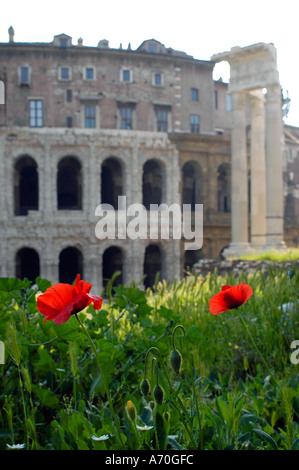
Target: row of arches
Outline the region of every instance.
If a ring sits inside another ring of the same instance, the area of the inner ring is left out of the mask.
[[[14,172],[15,215],[27,215],[28,210],[39,210],[39,197],[38,168],[34,159],[29,156],[23,156],[16,162]],[[64,158],[58,163],[57,180],[57,210],[82,210],[83,181],[81,164],[76,157],[69,156]],[[142,202],[146,209],[150,210],[150,204],[160,204],[165,201],[166,171],[164,164],[156,160],[152,159],[144,162],[142,176]],[[101,180],[101,203],[109,204],[117,209],[118,197],[125,194],[124,177],[124,171],[123,164],[115,157],[109,157],[102,163]],[[200,164],[196,161],[187,161],[182,168],[182,204],[189,204],[194,211],[195,204],[203,204],[203,176]],[[230,176],[230,164],[222,163],[217,169],[217,186],[218,212],[230,212],[230,195],[231,189]]]
[[[80,250],[75,247],[67,247],[60,252],[59,259],[59,282],[72,284],[76,277],[79,272],[84,279],[83,264],[83,256]],[[17,252],[16,257],[16,277],[20,279],[27,278],[33,282],[40,274],[40,259],[36,250],[28,247],[24,247]],[[105,287],[108,281],[117,270],[122,273],[115,279],[115,284],[117,285],[123,282],[123,266],[124,262],[123,251],[118,246],[111,246],[104,251],[102,259],[102,270],[103,286]],[[161,272],[162,266],[162,253],[160,247],[156,245],[149,245],[146,249],[144,259],[144,273],[146,276],[144,283],[145,287],[151,287],[154,283],[157,272]]]
[[[83,256],[80,250],[75,247],[67,247],[60,252],[58,269],[59,275],[59,282],[72,284],[76,277],[77,273],[81,273],[81,278],[84,278],[83,261]],[[34,248],[24,247],[16,253],[16,277],[20,279],[27,278],[33,282],[40,274],[40,261],[38,253]],[[122,284],[124,281],[123,275],[124,257],[122,249],[116,246],[111,246],[104,251],[102,258],[102,271],[103,287],[107,285],[108,280],[112,278],[113,274],[118,270],[121,274],[115,279],[115,285]],[[154,285],[157,273],[162,273],[164,263],[162,250],[158,245],[152,244],[146,247],[144,258],[143,271],[145,276],[144,285],[146,288]],[[184,271],[189,270],[198,259],[202,258],[203,254],[199,251],[186,251],[184,259]]]

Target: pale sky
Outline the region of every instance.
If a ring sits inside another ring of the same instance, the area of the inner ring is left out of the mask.
[[[107,39],[111,48],[119,48],[120,42],[125,50],[130,42],[134,51],[144,40],[154,38],[168,47],[183,51],[197,59],[209,60],[213,54],[229,50],[235,46],[243,47],[260,42],[273,43],[277,51],[277,60],[280,82],[283,89],[288,91],[291,102],[289,116],[285,123],[299,127],[299,64],[297,51],[298,39],[298,0],[251,0],[247,2],[238,0],[151,0],[147,2],[135,0],[110,0],[64,1],[52,0],[48,2],[33,0],[16,0],[12,2],[2,2],[0,9],[0,42],[8,42],[8,28],[13,25],[16,42],[52,42],[54,35],[64,33],[73,37],[73,44],[77,43],[78,38],[83,38],[83,45],[96,47],[100,39]],[[229,80],[229,65],[216,65],[214,78],[223,77],[224,81]]]

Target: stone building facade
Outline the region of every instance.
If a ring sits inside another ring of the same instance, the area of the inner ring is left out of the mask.
[[[185,53],[168,48],[154,39],[143,42],[137,50],[111,49],[107,40],[100,41],[97,47],[85,47],[81,38],[75,46],[66,34],[55,36],[52,43],[14,43],[14,31],[9,29],[9,42],[0,44],[0,79],[4,84],[5,104],[0,105],[0,275],[35,278],[38,274],[53,281],[71,282],[78,271],[99,290],[116,270],[122,271],[117,282],[139,281],[145,275],[145,286],[151,285],[158,271],[164,279],[182,276],[185,268],[201,258],[218,258],[231,239],[231,140],[230,136],[231,122],[227,84],[212,79],[214,62],[196,60]],[[200,250],[184,250],[184,239],[162,239],[161,236],[134,240],[120,235],[100,240],[95,233],[97,222],[96,208],[101,204],[110,204],[118,222],[120,215],[117,204],[119,196],[126,196],[126,205],[141,204],[148,210],[151,204],[189,204],[194,210],[195,204],[203,204],[203,244]],[[285,230],[285,241],[293,245],[299,243],[293,218],[289,218],[290,231]]]

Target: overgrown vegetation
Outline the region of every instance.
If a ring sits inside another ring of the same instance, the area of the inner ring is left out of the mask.
[[[108,284],[109,297],[97,313],[90,307],[79,315],[97,349],[102,375],[98,369],[90,342],[74,316],[61,326],[50,321],[43,323],[43,317],[36,309],[36,293],[45,291],[50,282],[37,278],[35,286],[26,280],[0,278],[0,336],[5,346],[5,363],[0,366],[0,449],[23,444],[26,449],[62,450],[81,449],[208,449],[299,449],[299,390],[298,365],[291,361],[291,343],[299,337],[298,308],[297,298],[285,270],[274,266],[266,279],[261,271],[247,277],[242,274],[237,280],[232,275],[222,279],[215,273],[203,279],[198,276],[175,282],[157,282],[154,289],[144,292],[135,284],[115,288],[113,297]],[[249,329],[273,374],[269,375],[234,310],[214,316],[209,311],[208,303],[211,296],[220,291],[222,284],[238,284],[244,280],[253,287],[254,295],[240,309]],[[174,372],[168,358],[174,346],[183,358],[179,374]],[[150,387],[149,393],[141,384],[145,378]],[[298,273],[292,279],[293,286],[298,287]],[[108,384],[110,407],[104,381]],[[157,382],[162,391],[156,388]]]

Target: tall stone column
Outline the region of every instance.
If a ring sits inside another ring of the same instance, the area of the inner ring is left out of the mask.
[[[266,165],[267,169],[266,174],[266,180],[267,222],[266,249],[276,248],[285,248],[285,244],[283,240],[283,186],[282,163],[282,150],[281,146],[282,130],[281,90],[279,85],[273,85],[267,87],[266,104]]]
[[[251,240],[251,247],[254,249],[260,249],[264,247],[266,242],[266,173],[265,150],[265,100],[262,90],[257,90],[248,94],[251,106]]]
[[[231,150],[232,154],[231,159],[231,218],[232,225],[231,244],[224,252],[224,256],[237,256],[249,250],[250,246],[248,242],[248,185],[247,166],[246,143],[246,117],[245,113],[246,95],[243,91],[231,93],[232,109],[232,133]]]

